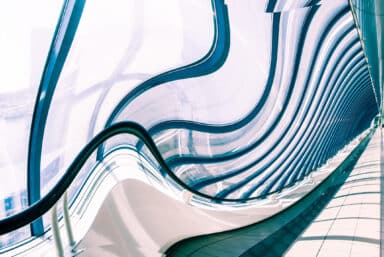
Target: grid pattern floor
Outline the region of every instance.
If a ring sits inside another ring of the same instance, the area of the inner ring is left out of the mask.
[[[380,256],[381,198],[381,183],[380,155],[382,144],[382,136],[379,129],[372,138],[367,148],[360,158],[354,169],[345,183],[329,203],[314,221],[301,235],[285,254],[285,256],[290,257],[304,256],[329,257],[335,256],[340,257],[373,257]]]

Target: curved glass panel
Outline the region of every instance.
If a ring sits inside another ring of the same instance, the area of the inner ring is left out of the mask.
[[[31,123],[34,103],[44,65],[63,1],[49,1],[40,0],[32,2],[23,1],[0,2],[0,71],[0,139],[1,143],[0,158],[0,178],[1,182],[0,191],[0,218],[9,216],[27,207],[28,203],[26,180],[29,134]],[[18,241],[29,234],[29,229],[25,228],[5,236],[1,238],[0,243],[6,245]]]
[[[134,0],[129,0],[108,2],[92,1],[87,2],[84,8],[80,23],[56,88],[49,111],[44,137],[41,181],[43,194],[50,189],[76,156],[80,149],[98,132],[103,129],[109,115],[124,95],[128,94],[137,85],[162,72],[178,67],[190,64],[204,56],[210,49],[214,36],[212,4],[208,1],[165,1],[167,2]],[[57,130],[62,131],[61,137],[57,137]],[[176,111],[176,107],[169,106],[172,110]],[[173,100],[178,102],[177,95]],[[162,116],[163,112],[157,114]]]
[[[310,5],[300,4],[282,7],[278,4],[274,12],[265,12],[265,6],[236,1],[226,1],[228,8],[229,41],[224,43],[230,45],[225,61],[219,69],[195,78],[186,77],[175,80],[169,79],[157,84],[142,82],[136,88],[146,88],[135,94],[127,95],[114,110],[110,117],[111,123],[123,120],[133,120],[145,126],[153,137],[171,169],[190,187],[213,197],[240,200],[264,196],[273,192],[277,192],[296,183],[318,168],[367,127],[378,111],[377,102],[363,55],[356,56],[362,50],[347,1],[326,1]],[[136,146],[142,151],[140,141]]]

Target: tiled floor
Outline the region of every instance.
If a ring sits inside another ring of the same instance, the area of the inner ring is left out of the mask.
[[[380,201],[381,197],[380,190],[381,186],[380,181],[381,176],[380,167],[380,149],[382,141],[381,132],[379,129],[371,140],[365,151],[359,160],[351,174],[345,183],[327,206],[297,240],[286,253],[285,256],[290,257],[306,256],[307,257],[315,256],[322,257],[362,257],[371,257],[380,256],[380,230],[381,210]]]

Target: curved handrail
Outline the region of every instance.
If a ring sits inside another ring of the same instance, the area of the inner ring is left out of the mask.
[[[190,64],[161,73],[143,82],[137,86],[120,100],[120,102],[116,105],[105,123],[104,128],[109,127],[126,107],[128,105],[136,98],[148,90],[156,87],[165,83],[182,79],[197,77],[213,73],[221,67],[222,67],[228,56],[230,45],[230,27],[227,6],[223,0],[211,0],[214,16],[214,36],[212,46],[205,56],[198,60]],[[99,160],[103,157],[104,147],[102,144],[97,151],[97,159]]]
[[[195,190],[191,188],[175,175],[170,169],[162,157],[153,140],[145,129],[137,123],[128,121],[124,121],[115,124],[104,130],[94,137],[78,154],[65,173],[51,190],[46,195],[23,211],[9,217],[0,220],[0,235],[2,235],[18,229],[31,223],[46,213],[57,203],[67,190],[83,166],[89,158],[99,146],[108,139],[119,134],[129,134],[137,137],[142,140],[166,174],[183,188],[198,196],[214,201],[231,202],[241,202],[243,203],[249,200],[256,199],[255,197],[246,199],[227,199],[208,195]]]
[[[38,91],[36,96],[30,132],[28,151],[28,188],[28,200],[30,206],[41,198],[40,191],[40,180],[41,160],[43,145],[43,139],[49,110],[60,74],[71,46],[82,15],[86,0],[65,0],[63,7],[50,48],[42,75]],[[43,224],[41,219],[31,225],[31,235],[39,235],[43,233]]]
[[[130,134],[135,136],[142,140],[165,173],[168,176],[183,188],[189,191],[193,194],[207,199],[212,201],[231,202],[244,202],[257,198],[241,199],[226,199],[218,197],[214,197],[200,192],[191,188],[175,175],[168,166],[162,157],[153,140],[145,129],[137,123],[128,121],[125,121],[114,124],[97,135],[80,151],[65,173],[51,190],[43,197],[24,210],[12,216],[0,220],[0,235],[5,234],[29,224],[43,215],[51,209],[56,204],[66,191],[90,156],[98,147],[108,139],[119,134]]]
[[[268,131],[261,137],[247,146],[236,151],[217,156],[206,156],[180,155],[171,156],[167,158],[167,162],[169,166],[173,168],[180,165],[191,164],[197,164],[222,162],[232,160],[241,156],[248,153],[253,150],[264,141],[270,133],[278,126],[277,122],[283,117],[284,112],[282,111],[276,119],[276,120]],[[316,59],[320,51],[322,44],[329,32],[340,18],[342,16],[346,14],[348,9],[346,8],[336,15],[333,19],[327,26],[323,33],[321,38],[319,41],[319,46],[315,49],[314,59]],[[206,131],[192,126],[194,122],[187,122],[180,120],[181,121],[176,121],[178,126],[170,126],[166,129],[188,129],[192,130],[195,129],[198,131]],[[258,157],[258,161],[264,158],[268,152],[272,151],[280,142],[280,140],[276,140],[273,146],[268,149],[264,155]],[[306,80],[308,84],[315,67],[311,66]],[[287,134],[288,130],[292,127],[294,122],[292,120],[282,134]],[[215,131],[215,128],[220,128],[219,126],[214,128],[209,128],[209,133],[220,133],[223,131]],[[285,110],[289,103],[288,98],[284,103],[284,104],[282,109]],[[290,91],[293,87],[294,83],[291,83]],[[302,41],[306,40],[305,39],[305,35],[303,35]],[[309,28],[309,24],[305,26],[307,26],[306,31]],[[299,53],[296,58],[300,58]],[[152,136],[151,128],[149,131]],[[294,69],[298,70],[298,67]],[[228,130],[223,132],[229,132]],[[297,113],[294,115],[297,116]],[[310,20],[307,22],[311,22]],[[182,125],[180,124],[185,123]]]
[[[232,152],[227,155],[222,155],[217,157],[199,156],[195,156],[169,157],[167,160],[168,165],[172,168],[178,165],[184,164],[199,163],[210,163],[230,160],[240,156],[256,148],[257,144],[259,143],[259,139],[253,143],[242,149],[234,153]],[[262,155],[255,159],[249,164],[239,169],[227,172],[216,177],[209,177],[196,183],[191,186],[196,189],[201,189],[202,187],[215,182],[235,176],[248,169],[254,165],[258,163],[270,153],[280,142],[280,140],[276,140],[274,144]],[[335,17],[330,23],[325,30],[319,42],[324,42],[326,36],[340,17],[346,14],[347,8],[338,13]],[[294,118],[292,120],[284,131],[283,135],[287,134],[289,129],[294,126]],[[309,72],[308,71],[307,83],[309,83],[310,75],[313,71],[314,67],[312,65]],[[265,170],[265,169],[271,165],[272,161],[269,161],[264,167],[261,171]],[[320,47],[318,47],[315,52],[314,57],[315,58],[320,50]],[[292,140],[293,135],[299,131],[296,128],[296,132],[291,135],[290,140]],[[296,111],[294,116],[298,116],[298,111]],[[346,31],[346,33],[350,31],[352,27]],[[281,152],[275,156],[278,156],[283,152],[279,151]]]
[[[181,119],[169,120],[158,123],[148,129],[149,134],[152,136],[166,129],[185,129],[217,134],[222,133],[229,133],[244,127],[259,115],[262,109],[264,108],[268,98],[269,98],[273,83],[275,79],[275,75],[277,67],[278,49],[279,39],[281,42],[280,35],[280,13],[274,13],[272,16],[272,27],[271,31],[272,37],[270,53],[271,58],[268,75],[262,95],[254,107],[250,110],[248,114],[233,123],[213,125],[211,124],[200,122],[185,120]],[[142,146],[139,142],[136,146],[139,150]]]

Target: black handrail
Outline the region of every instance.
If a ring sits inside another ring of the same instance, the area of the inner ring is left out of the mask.
[[[207,195],[191,188],[173,173],[162,157],[153,140],[145,129],[140,125],[134,122],[124,121],[115,124],[99,133],[82,149],[64,174],[52,189],[43,197],[24,210],[12,216],[0,220],[0,235],[5,234],[29,224],[43,215],[48,211],[56,204],[69,187],[85,163],[93,152],[103,143],[108,139],[119,134],[130,134],[135,136],[142,140],[165,173],[168,176],[183,188],[198,196],[205,198],[212,201],[221,202],[245,202],[252,199],[228,199]]]
[[[119,134],[130,134],[137,137],[142,140],[158,163],[168,176],[183,188],[198,196],[214,201],[229,202],[241,202],[243,203],[253,198],[243,199],[227,199],[208,195],[195,190],[191,188],[181,180],[171,171],[158,150],[153,140],[142,126],[137,123],[128,121],[124,121],[115,124],[99,133],[80,151],[65,173],[51,190],[46,195],[23,211],[9,217],[0,220],[0,235],[6,234],[29,224],[43,215],[51,209],[60,199],[74,180],[77,175],[92,153],[103,143],[108,139]]]

